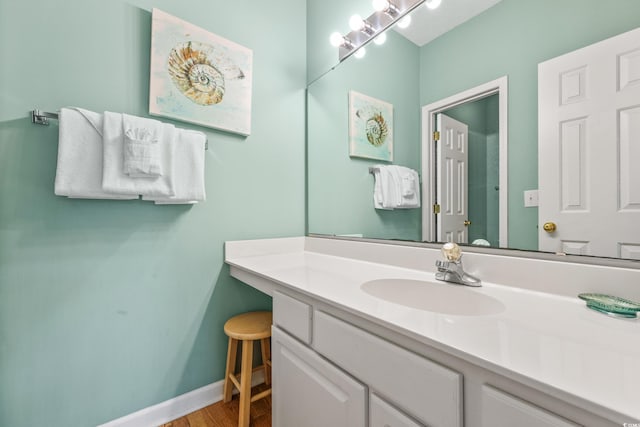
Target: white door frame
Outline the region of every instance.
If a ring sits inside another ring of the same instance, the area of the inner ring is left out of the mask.
[[[508,247],[508,153],[507,149],[508,141],[508,77],[504,76],[499,78],[422,107],[421,117],[422,121],[422,189],[423,198],[422,202],[422,241],[435,241],[436,236],[435,219],[432,206],[436,203],[435,175],[434,142],[432,136],[435,129],[435,118],[436,114],[459,105],[484,98],[494,94],[498,94],[499,100],[499,128],[498,132],[499,144],[499,247]]]

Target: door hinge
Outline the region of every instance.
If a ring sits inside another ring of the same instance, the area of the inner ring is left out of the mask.
[[[440,214],[441,210],[441,208],[439,204],[434,204],[433,207],[433,213],[436,214]]]
[[[435,141],[439,141],[440,139],[440,133],[439,131],[435,131],[434,133],[433,131],[433,140]]]

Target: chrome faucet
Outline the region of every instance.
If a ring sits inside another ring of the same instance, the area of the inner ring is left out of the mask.
[[[449,242],[444,244],[442,248],[442,252],[446,260],[447,261],[438,260],[436,261],[437,271],[434,277],[438,280],[469,286],[476,287],[481,286],[481,281],[477,278],[464,272],[461,259],[462,255],[461,249],[457,244]]]

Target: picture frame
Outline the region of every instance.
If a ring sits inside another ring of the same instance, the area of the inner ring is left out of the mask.
[[[349,157],[357,157],[388,162],[393,162],[393,105],[389,103],[352,90],[349,93],[349,105],[348,109],[349,119]]]
[[[154,7],[152,16],[149,111],[150,115],[166,117],[207,127],[248,136],[251,132],[252,74],[253,56],[252,50],[203,29],[171,15]]]

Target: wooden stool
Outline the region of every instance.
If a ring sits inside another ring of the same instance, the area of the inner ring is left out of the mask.
[[[260,312],[251,312],[238,315],[231,318],[225,323],[224,328],[225,333],[229,338],[228,351],[224,384],[224,402],[231,402],[234,384],[240,393],[239,400],[239,427],[248,427],[250,419],[250,403],[272,394],[270,388],[251,397],[251,379],[253,370],[264,369],[265,384],[270,385],[271,381],[270,369],[271,365],[270,354],[270,343],[272,319],[272,313],[268,311]],[[263,364],[253,369],[253,344],[254,340],[260,340]],[[238,341],[242,341],[242,355],[240,372],[236,375],[235,370]]]

